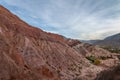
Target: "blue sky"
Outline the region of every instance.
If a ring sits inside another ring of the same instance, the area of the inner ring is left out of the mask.
[[[28,23],[32,25],[40,28],[44,30],[45,31],[56,33],[60,34],[67,37],[77,39],[83,39],[87,40],[92,39],[102,39],[106,37],[120,32],[120,0],[0,0],[0,4],[7,8],[12,12]]]

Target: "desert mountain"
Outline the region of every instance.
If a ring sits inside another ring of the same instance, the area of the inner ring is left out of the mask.
[[[93,44],[98,42],[102,40],[80,40],[81,42],[86,43]]]
[[[116,64],[118,60],[116,56],[112,55],[110,52],[89,44],[83,43],[77,40],[69,39],[57,34],[49,33],[45,32],[26,23],[16,16],[12,14],[12,13],[2,6],[0,6],[0,80],[93,80],[99,72],[108,68]],[[90,62],[86,57],[92,56],[91,55],[97,58],[103,57],[108,58],[104,60],[100,59],[101,63],[98,65],[96,65]]]
[[[120,33],[113,35],[106,38],[104,40],[98,41],[94,43],[95,45],[106,46],[114,48],[116,48],[120,49]]]

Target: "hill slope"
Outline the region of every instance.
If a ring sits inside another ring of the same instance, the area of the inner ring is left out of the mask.
[[[115,59],[113,58],[111,62],[114,62],[110,65],[106,66],[100,66],[94,65],[88,61],[85,57],[87,56],[83,54],[89,54],[92,50],[94,54],[94,55],[98,57],[101,56],[108,56],[112,55],[109,52],[105,51],[105,53],[100,55],[98,55],[97,51],[93,50],[97,47],[86,46],[82,46],[84,45],[80,42],[76,40],[64,38],[64,37],[59,35],[45,32],[40,29],[31,26],[24,22],[16,16],[6,9],[4,7],[0,6],[0,63],[0,79],[3,80],[75,80],[79,79],[86,80],[92,80],[95,78],[96,74],[105,69],[110,67],[114,65]],[[103,49],[99,52],[104,51]]]

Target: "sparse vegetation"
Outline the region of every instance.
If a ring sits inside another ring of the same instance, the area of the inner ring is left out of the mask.
[[[92,62],[94,62],[95,58],[95,57],[91,55],[92,56],[87,56],[86,58]]]
[[[99,65],[101,63],[99,59],[95,59],[97,60],[94,60],[94,64],[97,65]]]
[[[87,57],[86,58],[92,62],[90,63],[96,64],[94,65],[98,65],[102,62],[99,61],[101,60],[97,58],[96,57],[92,55]]]
[[[99,59],[104,60],[111,58],[113,57],[111,56],[100,56]]]
[[[120,49],[116,48],[108,47],[103,46],[100,48],[102,48],[112,53],[120,53]]]
[[[100,56],[100,59],[105,60],[108,58],[104,56]]]

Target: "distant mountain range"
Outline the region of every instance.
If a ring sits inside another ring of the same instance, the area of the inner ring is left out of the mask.
[[[120,49],[120,33],[114,35],[104,38],[106,39],[100,40],[82,40],[82,42],[89,43],[95,45],[103,46],[104,47],[108,47]]]
[[[93,44],[102,40],[79,40],[82,42],[86,43]]]
[[[120,49],[120,33],[113,35],[108,37],[103,40],[100,40],[93,43],[94,45],[107,46],[108,47]]]

